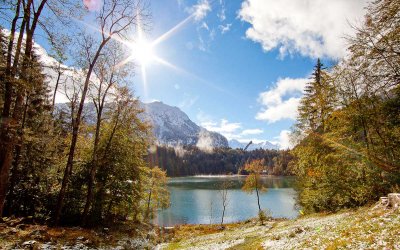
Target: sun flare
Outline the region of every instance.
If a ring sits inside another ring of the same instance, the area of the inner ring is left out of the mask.
[[[155,60],[156,56],[154,50],[153,45],[144,39],[138,39],[138,40],[132,43],[130,47],[131,47],[131,51],[132,57],[134,60],[142,66],[145,66]]]

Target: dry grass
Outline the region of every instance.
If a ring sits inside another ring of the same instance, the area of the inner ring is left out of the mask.
[[[24,224],[22,218],[12,219],[4,218],[5,220],[0,225],[0,249],[12,249],[19,246],[24,242],[34,240],[38,246],[49,243],[53,246],[57,248],[64,246],[73,246],[79,242],[90,248],[95,248],[107,246],[110,247],[115,246],[123,239],[132,239],[137,238],[142,239],[149,238],[147,234],[151,231],[158,232],[148,225],[130,224],[123,224],[119,229],[118,227],[105,230],[103,229],[94,230],[75,227],[50,227],[46,225],[32,224]],[[158,237],[157,232],[154,236]],[[150,239],[155,241],[155,239]]]
[[[200,236],[217,233],[226,230],[232,230],[239,227],[243,226],[244,222],[238,222],[240,223],[236,223],[224,224],[224,228],[221,228],[221,226],[216,224],[208,225],[209,224],[189,225],[181,225],[177,226],[174,228],[173,237],[173,241],[178,241],[182,239],[188,239],[193,237]]]
[[[257,249],[400,249],[400,210],[388,209],[384,207],[374,207],[368,206],[360,208],[344,210],[334,214],[316,214],[304,216],[294,220],[278,221],[272,221],[264,226],[257,225],[253,222],[248,224],[242,223],[237,223],[223,231],[217,230],[219,226],[182,226],[178,229],[176,238],[170,245],[164,244],[159,249],[236,249],[240,250]]]

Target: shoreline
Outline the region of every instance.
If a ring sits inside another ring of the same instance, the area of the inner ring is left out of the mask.
[[[166,176],[169,178],[187,178],[191,177],[200,178],[218,178],[235,177],[245,177],[249,175],[232,174],[232,175],[227,174],[229,175],[196,175],[180,176],[176,176],[170,177],[172,176]],[[261,175],[261,177],[274,177],[281,178],[286,177],[290,178],[291,177],[295,178],[297,176],[293,175]]]

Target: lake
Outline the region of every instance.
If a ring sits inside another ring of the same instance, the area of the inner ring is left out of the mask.
[[[249,194],[241,190],[245,176],[197,176],[193,177],[184,177],[170,178],[168,182],[168,186],[171,196],[171,205],[168,209],[160,210],[155,221],[159,226],[172,226],[178,224],[197,224],[220,223],[221,219],[222,209],[221,193],[218,187],[224,180],[228,180],[232,182],[232,187],[228,192],[228,205],[225,212],[224,223],[242,221],[257,216],[258,209],[256,193]],[[297,217],[298,212],[295,208],[295,203],[296,193],[293,188],[294,182],[294,177],[285,177],[266,176],[262,177],[263,184],[268,188],[267,192],[260,194],[260,203],[262,209],[268,209],[275,218],[280,217],[293,218]]]

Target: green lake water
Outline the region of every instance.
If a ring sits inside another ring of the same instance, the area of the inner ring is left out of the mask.
[[[188,177],[170,178],[168,184],[171,196],[171,206],[167,209],[159,211],[155,222],[161,226],[170,226],[178,224],[197,224],[218,223],[221,221],[222,208],[221,193],[219,187],[221,182],[227,179],[231,181],[233,185],[228,192],[228,205],[225,212],[224,223],[242,221],[257,216],[258,209],[256,193],[249,194],[241,190],[245,177],[243,176],[197,176],[195,177]],[[267,176],[262,177],[263,185],[268,188],[267,192],[260,194],[260,200],[261,208],[269,210],[275,218],[280,217],[293,218],[297,217],[298,212],[295,208],[295,203],[296,193],[293,188],[294,182],[294,177],[284,177]]]

